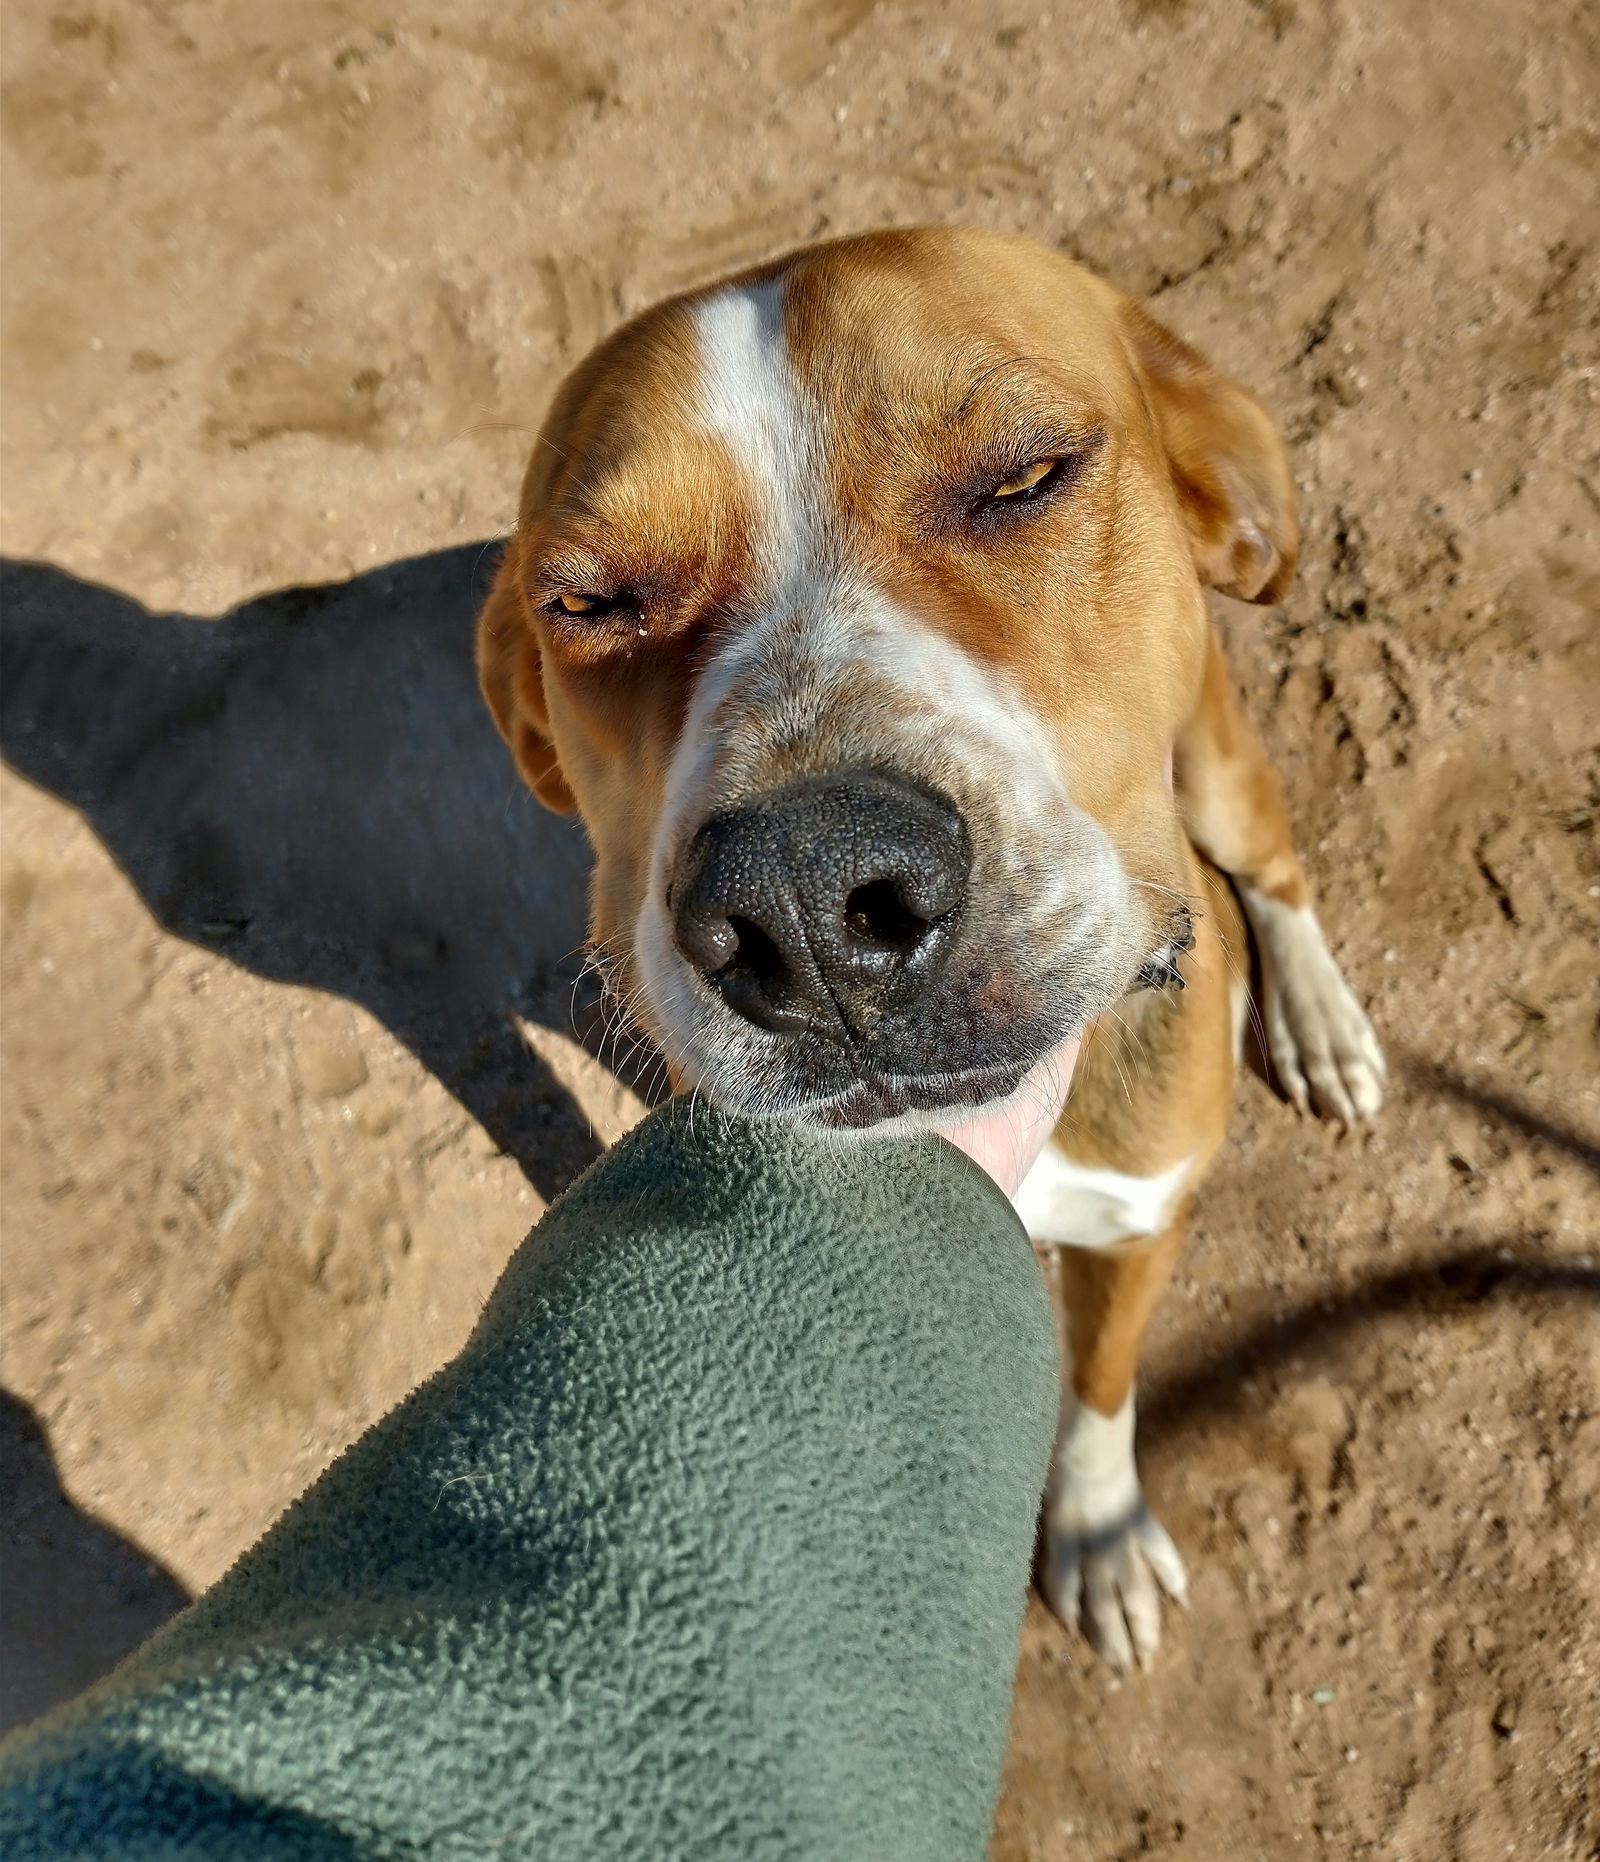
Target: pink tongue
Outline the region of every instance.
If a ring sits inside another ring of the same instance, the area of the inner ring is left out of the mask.
[[[1008,1196],[1014,1193],[1044,1146],[1059,1119],[1068,1092],[1079,1045],[1076,1036],[1053,1049],[1035,1065],[1012,1096],[994,1110],[940,1130],[942,1135],[972,1158],[998,1183]]]

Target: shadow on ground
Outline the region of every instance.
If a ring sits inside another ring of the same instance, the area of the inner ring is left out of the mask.
[[[3,1615],[4,1660],[0,1664],[0,1734],[71,1698],[106,1673],[189,1601],[186,1591],[158,1563],[106,1525],[76,1507],[62,1489],[45,1434],[29,1406],[0,1389],[0,1493],[5,1511],[0,1524],[0,1611]]]
[[[1600,1306],[1600,1271],[1589,1256],[1574,1257],[1548,1251],[1535,1236],[1507,1235],[1495,1244],[1458,1239],[1388,1271],[1217,1339],[1209,1339],[1204,1350],[1152,1383],[1139,1409],[1142,1438],[1153,1444],[1205,1420],[1248,1410],[1259,1401],[1248,1381],[1291,1362],[1335,1366],[1352,1339],[1383,1318],[1400,1315],[1416,1321],[1446,1322],[1486,1305],[1527,1307],[1550,1297]],[[1395,1070],[1424,1095],[1464,1102],[1533,1145],[1568,1158],[1600,1178],[1600,1139],[1562,1118],[1418,1055],[1397,1055]]]
[[[287,590],[248,603],[217,620],[150,614],[128,598],[43,564],[8,561],[0,569],[0,753],[20,773],[82,811],[162,926],[267,978],[336,992],[363,1004],[421,1059],[548,1199],[593,1159],[598,1149],[574,1103],[517,1032],[510,1015],[569,998],[552,984],[583,942],[588,849],[575,823],[546,814],[521,787],[476,690],[471,625],[494,552],[475,544],[395,563],[342,584]]]

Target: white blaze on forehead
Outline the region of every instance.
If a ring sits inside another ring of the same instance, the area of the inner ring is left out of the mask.
[[[784,329],[783,283],[780,278],[760,285],[722,289],[696,305],[694,313],[699,341],[698,411],[705,427],[725,442],[746,473],[765,569],[779,585],[770,592],[779,606],[818,542],[817,504],[822,471],[814,411],[803,405],[794,380]]]
[[[700,356],[695,408],[705,429],[722,440],[743,472],[754,528],[752,543],[764,586],[744,592],[763,609],[760,618],[739,626],[713,656],[697,682],[672,763],[653,850],[652,892],[658,891],[679,838],[721,759],[719,715],[744,671],[760,663],[776,626],[795,613],[830,619],[832,589],[818,567],[822,460],[814,422],[795,387],[784,332],[782,279],[760,285],[721,289],[693,308]]]
[[[920,700],[921,716],[904,721],[905,748],[925,751],[924,734],[948,740],[953,728],[970,744],[983,745],[1006,772],[1013,800],[1025,815],[1057,808],[1065,788],[1052,742],[1010,679],[993,667],[980,667],[964,649],[845,568],[831,543],[836,532],[820,411],[796,384],[785,332],[784,284],[782,278],[759,285],[722,289],[698,303],[694,312],[699,343],[698,411],[705,428],[722,439],[746,473],[756,529],[757,554],[767,585],[758,592],[763,619],[740,630],[706,670],[685,726],[685,743],[703,742],[726,699],[745,678],[760,679],[764,661],[782,689],[755,694],[771,728],[810,708],[818,715],[864,675]],[[801,617],[805,632],[776,640],[780,624]],[[891,763],[895,745],[876,746]]]
[[[1060,788],[1052,746],[1028,707],[1001,674],[978,667],[965,651],[842,568],[829,543],[834,524],[820,411],[796,384],[786,336],[782,278],[761,285],[724,288],[698,303],[694,312],[699,343],[698,413],[706,429],[722,439],[745,472],[757,531],[755,542],[767,585],[759,592],[763,619],[742,629],[706,671],[685,731],[686,739],[706,729],[740,675],[756,672],[763,657],[782,657],[783,708],[812,699],[846,669],[871,672],[965,726],[968,736],[991,743],[1017,772],[1046,768],[1051,789]],[[804,636],[775,643],[776,625],[798,615],[806,622]]]

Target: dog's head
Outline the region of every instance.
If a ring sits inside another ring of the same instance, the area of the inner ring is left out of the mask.
[[[1046,1052],[1167,961],[1181,932],[1186,862],[1169,776],[1171,745],[1198,692],[1206,619],[1201,585],[1273,601],[1290,580],[1297,539],[1283,446],[1259,404],[1107,285],[1028,241],[972,232],[920,229],[841,240],[656,307],[609,338],[564,384],[532,456],[517,529],[480,622],[479,667],[487,700],[526,780],[550,807],[580,810],[596,851],[592,929],[614,980],[683,1083],[732,1105],[846,1128],[1001,1100]]]

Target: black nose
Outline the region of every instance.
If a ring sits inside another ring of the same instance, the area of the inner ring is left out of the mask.
[[[684,852],[670,901],[678,947],[740,1015],[761,1027],[788,1032],[808,1029],[835,1040],[864,1036],[887,1011],[919,994],[944,963],[967,887],[971,850],[962,818],[947,797],[884,774],[864,771],[799,783],[707,820]]]

